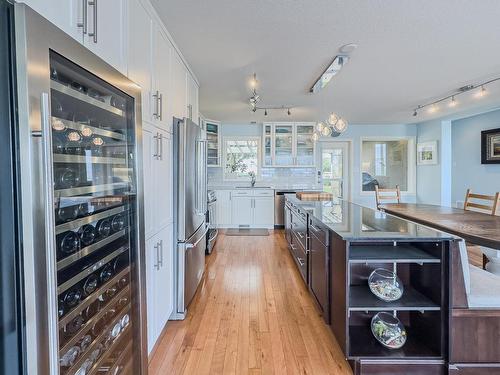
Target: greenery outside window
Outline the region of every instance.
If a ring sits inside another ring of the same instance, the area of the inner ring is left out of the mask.
[[[251,179],[251,173],[255,174],[255,176],[259,176],[261,163],[260,158],[261,153],[260,146],[260,137],[224,137],[223,144],[223,156],[224,160],[223,167],[224,180],[247,180]]]

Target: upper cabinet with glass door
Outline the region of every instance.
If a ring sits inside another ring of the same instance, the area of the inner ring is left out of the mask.
[[[313,167],[315,163],[315,145],[311,138],[314,130],[314,123],[283,123],[264,123],[263,128],[263,166],[272,167]]]
[[[211,120],[205,119],[205,127],[208,144],[207,145],[207,167],[216,167],[220,166],[220,160],[221,156],[220,149],[220,122]]]

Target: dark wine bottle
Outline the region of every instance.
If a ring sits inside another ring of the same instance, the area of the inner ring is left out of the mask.
[[[100,281],[102,284],[110,280],[114,274],[112,265],[109,263],[107,263],[103,268],[100,273]]]
[[[105,143],[102,137],[94,137],[93,139],[92,137],[90,144],[89,144],[92,156],[101,157],[106,155],[104,151],[104,143]]]
[[[77,131],[72,130],[66,133],[65,142],[64,152],[67,154],[74,155],[80,155],[84,154],[83,141],[81,134]]]
[[[102,219],[98,221],[96,225],[96,229],[97,233],[100,238],[104,238],[110,235],[111,229],[111,223],[110,219],[106,218],[107,219]]]
[[[79,304],[80,301],[82,296],[82,290],[78,287],[73,287],[64,294],[62,298],[66,308],[67,306],[68,310],[74,307]]]
[[[65,167],[56,170],[55,177],[55,189],[65,189],[77,187],[80,183],[81,179],[80,175],[77,169],[73,167]]]
[[[77,205],[71,205],[69,206],[60,206],[57,210],[56,208],[56,212],[57,222],[62,223],[74,220],[78,217],[79,213],[79,206]]]
[[[116,215],[112,218],[111,227],[113,232],[117,232],[122,230],[125,228],[126,222],[125,215],[121,213]]]
[[[87,307],[83,312],[83,316],[85,320],[86,321],[87,321],[97,314],[100,310],[100,304],[101,304],[100,300],[96,300]]]
[[[79,331],[82,326],[84,322],[83,316],[79,314],[68,323],[67,324],[64,328],[65,337],[66,336],[72,336]]]
[[[58,235],[57,239],[59,250],[60,256],[66,256],[76,252],[79,248],[80,242],[78,235],[73,231],[69,231]]]
[[[85,297],[88,296],[94,292],[97,288],[99,283],[99,278],[94,274],[90,274],[87,278],[84,283],[83,288],[83,294]]]
[[[95,242],[96,234],[95,228],[90,223],[79,228],[78,233],[80,237],[80,239],[82,247],[84,246],[88,246]]]

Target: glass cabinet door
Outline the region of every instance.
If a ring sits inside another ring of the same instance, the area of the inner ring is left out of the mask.
[[[60,374],[132,373],[134,365],[132,331],[138,323],[131,306],[134,302],[136,286],[132,271],[137,250],[136,195],[134,99],[52,51],[50,57],[51,92],[50,97],[51,107],[55,218],[56,259],[57,275]]]
[[[293,125],[279,125],[275,124],[275,138],[274,142],[275,150],[275,166],[289,166],[294,164],[293,145]]]
[[[312,141],[312,137],[314,130],[314,125],[296,125],[296,164],[300,166],[314,166],[314,142]]]
[[[208,121],[206,123],[207,146],[207,166],[219,166],[219,157],[220,159],[219,150],[219,125]]]
[[[265,124],[264,127],[264,152],[263,165],[266,166],[272,166],[273,164],[272,141],[272,125],[270,124]]]

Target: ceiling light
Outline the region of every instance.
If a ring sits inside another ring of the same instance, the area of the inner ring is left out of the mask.
[[[321,135],[327,137],[331,135],[332,133],[332,128],[328,126],[325,126],[321,131]]]
[[[339,73],[342,68],[349,60],[349,56],[345,55],[337,55],[332,62],[327,68],[321,75],[310,89],[310,92],[317,93],[327,85],[333,77]]]
[[[417,110],[415,109],[413,113],[413,115],[415,118],[418,114]]]
[[[255,89],[257,87],[258,83],[258,81],[256,77],[256,73],[254,73],[252,79],[250,80],[250,84],[251,88]]]
[[[328,121],[328,123],[332,126],[334,126],[340,118],[336,113],[332,112],[329,116]]]
[[[289,109],[288,108],[287,113],[290,117],[291,114],[291,110]]]
[[[481,98],[479,97],[484,97],[486,94],[486,90],[484,86],[485,85],[481,85],[481,89],[478,91],[477,96],[477,97]]]
[[[318,141],[320,137],[319,133],[318,133],[315,131],[312,136],[312,140],[315,142],[317,142]]]
[[[436,104],[432,104],[428,109],[428,112],[431,113],[435,113],[438,109],[438,108]]]
[[[457,103],[455,99],[455,96],[453,96],[452,95],[451,100],[449,104],[450,107],[454,107],[458,104]]]
[[[354,51],[358,46],[357,44],[353,43],[348,43],[350,44],[346,44],[340,47],[339,51],[344,54],[348,54]]]
[[[323,122],[318,122],[316,125],[316,130],[319,132],[321,132],[325,126]]]
[[[267,109],[265,109],[264,115],[267,116],[268,114]]]
[[[340,118],[333,127],[333,130],[338,133],[343,133],[347,128],[347,121],[346,121],[342,118]]]

